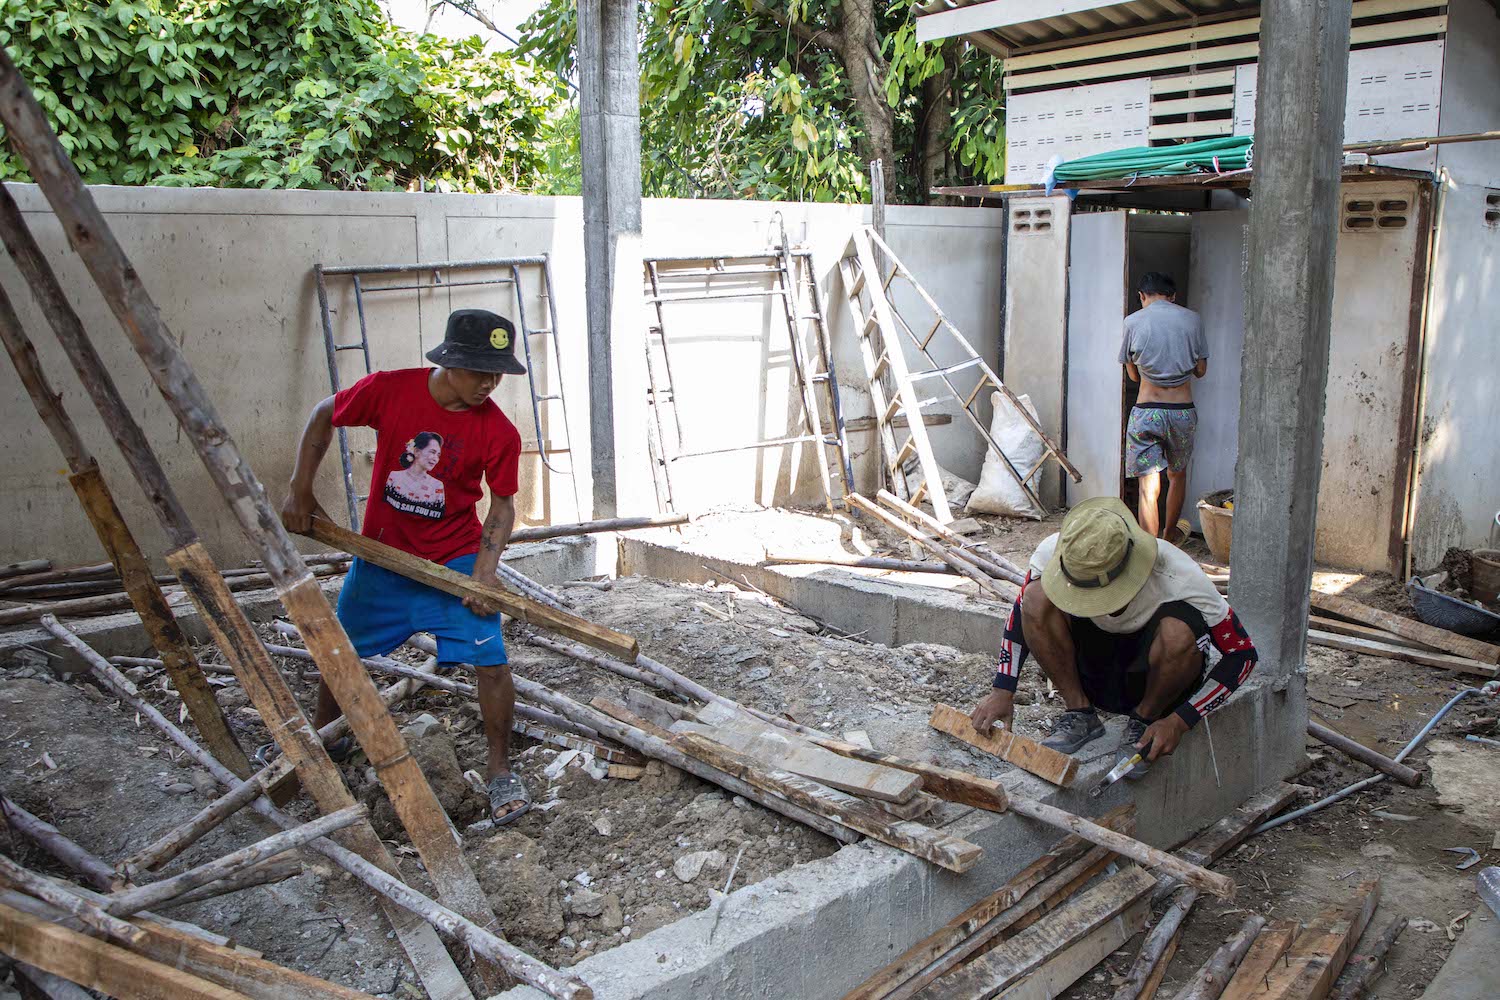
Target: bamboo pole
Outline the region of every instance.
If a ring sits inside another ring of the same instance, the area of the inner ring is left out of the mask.
[[[1199,892],[1191,887],[1182,891],[1154,925],[1143,941],[1140,950],[1122,982],[1111,1000],[1140,1000],[1144,994],[1148,998],[1154,995],[1167,965],[1176,949],[1186,917],[1198,898]]]
[[[289,758],[283,757],[270,766],[239,782],[229,791],[186,821],[170,830],[151,843],[120,862],[115,869],[126,879],[134,881],[144,872],[158,869],[180,854],[255,798],[263,794],[293,772],[294,768]]]
[[[369,758],[441,897],[483,926],[495,916],[461,850],[456,833],[358,658],[325,595],[307,569],[268,498],[265,489],[238,448],[139,277],[57,139],[39,105],[8,54],[0,50],[0,120],[13,149],[51,205],[69,239],[244,532],[257,548],[289,614],[300,626],[326,683],[348,717],[351,730]],[[342,800],[350,800],[347,789],[305,721],[283,732],[268,718],[274,736],[291,735],[283,747],[299,766],[299,777],[309,785],[309,770],[320,770],[339,785]],[[197,569],[197,585],[184,580],[190,593],[211,593],[203,569],[218,574],[199,543],[178,548],[190,557],[173,565],[179,576]],[[286,691],[285,683],[273,669],[271,683]],[[364,824],[366,846],[372,849],[373,830]],[[327,796],[318,803],[325,813],[333,807]],[[499,980],[490,970],[480,968],[485,978]]]
[[[0,592],[8,592],[17,588],[60,582],[112,578],[118,579],[113,562],[102,563],[48,570],[0,578]]]
[[[169,878],[116,892],[104,908],[106,912],[118,916],[128,916],[146,908],[164,903],[186,892],[217,880],[234,876],[255,865],[364,820],[369,810],[361,803],[322,816],[291,830],[272,835],[258,842]]]
[[[94,458],[64,408],[60,396],[48,382],[32,342],[27,338],[8,295],[0,288],[0,338],[42,422],[49,430],[71,471],[69,481],[152,642],[162,655],[165,668],[189,713],[211,750],[238,774],[249,774],[250,764],[234,736],[136,540],[124,520]]]
[[[472,949],[476,953],[503,966],[513,976],[561,1000],[592,1000],[592,990],[575,977],[552,969],[482,927],[401,882],[397,876],[325,837],[313,840],[307,845],[371,887],[385,900]],[[237,777],[141,697],[128,681],[111,668],[108,673],[99,670],[96,675],[125,703],[164,734],[227,789],[238,783]],[[253,800],[249,807],[285,831],[294,829],[302,824],[262,797]],[[318,732],[326,738],[337,731],[337,720]],[[408,925],[393,919],[399,934],[407,933]],[[416,963],[427,957],[421,951],[414,953],[407,948]],[[366,824],[348,828],[351,833],[370,829]],[[394,699],[399,684],[383,696]]]
[[[0,565],[0,578],[7,578],[23,574],[28,574],[47,571],[53,567],[51,561],[46,559],[36,559],[34,560],[24,560]]]

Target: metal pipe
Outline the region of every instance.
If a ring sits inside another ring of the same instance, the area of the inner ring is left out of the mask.
[[[542,264],[546,256],[525,256],[518,257],[445,261],[404,265],[352,265],[325,267],[320,268],[324,275],[365,275],[411,273],[433,270],[455,270],[494,267],[508,267],[514,264]]]
[[[1388,777],[1383,773],[1378,773],[1354,783],[1318,801],[1266,822],[1252,830],[1249,836],[1254,836],[1320,810],[1357,792],[1381,782]],[[1418,732],[1412,739],[1393,759],[1398,763],[1414,752],[1452,708],[1469,695],[1478,693],[1493,698],[1500,690],[1500,681],[1490,681],[1480,688],[1470,687],[1459,692],[1444,705]]]

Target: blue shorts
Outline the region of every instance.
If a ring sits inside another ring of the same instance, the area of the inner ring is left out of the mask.
[[[493,666],[509,662],[501,632],[501,616],[480,617],[464,606],[461,599],[357,558],[351,562],[338,602],[337,615],[361,657],[382,656],[395,650],[417,632],[430,632],[436,637],[439,663]],[[449,560],[447,567],[465,575],[471,574],[477,556],[473,554]]]

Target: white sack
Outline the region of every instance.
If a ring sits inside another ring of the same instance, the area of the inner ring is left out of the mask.
[[[978,487],[970,497],[966,509],[967,513],[990,513],[1041,519],[1045,514],[1029,497],[1002,463],[993,448],[988,447]],[[1025,477],[1042,459],[1045,447],[1043,441],[1008,398],[998,391],[991,395],[993,414],[990,435],[1019,474]],[[1017,397],[1027,412],[1036,420],[1036,410],[1026,394]]]

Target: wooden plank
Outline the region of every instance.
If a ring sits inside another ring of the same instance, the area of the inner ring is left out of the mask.
[[[1056,910],[1049,919],[1038,921],[972,962],[935,982],[923,996],[932,1000],[984,1000],[999,993],[1041,967],[1051,958],[1084,939],[1095,929],[1127,911],[1149,893],[1154,880],[1143,868],[1131,867],[1112,876],[1075,896]]]
[[[1379,901],[1380,885],[1378,879],[1362,883],[1350,905],[1324,910],[1294,939],[1283,960],[1272,969],[1264,982],[1264,1000],[1324,1000],[1369,922]]]
[[[1231,69],[1195,72],[1177,76],[1152,78],[1149,91],[1153,95],[1175,93],[1235,86],[1235,71]]]
[[[1149,75],[1159,70],[1227,62],[1254,62],[1258,56],[1258,41],[1248,41],[1074,67],[1028,73],[1006,74],[1003,87],[1008,91],[1025,88],[1067,85],[1108,77]],[[1351,45],[1443,34],[1447,29],[1447,15],[1425,17],[1360,26],[1351,29]]]
[[[1073,757],[1047,747],[1009,730],[993,730],[988,734],[981,734],[974,727],[968,715],[948,705],[939,703],[935,705],[929,722],[930,726],[1000,758],[1061,787],[1066,787],[1072,783],[1078,768],[1078,761]]]
[[[890,767],[920,775],[923,780],[923,790],[944,800],[993,812],[1005,812],[1008,807],[1008,795],[1000,782],[938,765],[915,761],[828,737],[810,735],[809,739],[815,744],[842,756]],[[719,703],[711,703],[699,711],[699,720],[718,725],[729,720],[747,724],[753,722],[769,728],[769,724]]]
[[[1256,997],[1263,997],[1265,984],[1271,971],[1279,964],[1300,928],[1296,920],[1279,920],[1266,925],[1255,938],[1227,987],[1220,996],[1220,1000],[1249,1000]]]
[[[131,949],[146,958],[242,993],[253,1000],[369,1000],[369,994],[333,983],[274,963],[245,950],[208,941],[157,921],[136,917],[130,922],[143,932],[140,941]],[[81,929],[72,917],[40,900],[9,890],[0,891],[0,902],[35,917],[53,922],[71,930]]]
[[[245,995],[107,943],[0,903],[0,951],[22,962],[120,1000],[233,1000]]]
[[[591,707],[625,724],[663,741],[670,743],[674,738],[673,733],[615,703],[597,695],[590,703]]]
[[[1427,644],[1395,634],[1384,629],[1317,615],[1309,615],[1310,628],[1323,632],[1339,635],[1366,639],[1390,645],[1430,652],[1440,652]]]
[[[1399,660],[1489,679],[1500,676],[1500,669],[1492,665],[1465,657],[1408,648],[1370,640],[1333,634],[1310,628],[1307,641],[1311,644],[1366,655]]]
[[[1311,606],[1322,611],[1368,625],[1377,627],[1420,642],[1458,657],[1467,658],[1489,664],[1500,663],[1500,647],[1370,606],[1352,598],[1313,591],[1310,596]]]
[[[1150,914],[1149,900],[1141,899],[1119,916],[1096,928],[1081,940],[1053,957],[1004,993],[1005,1000],[1054,1000],[1111,954],[1122,947],[1144,927]]]
[[[773,793],[809,811],[831,818],[852,829],[959,874],[969,870],[983,857],[982,849],[967,841],[913,822],[892,821],[870,805],[856,798],[786,771],[764,766],[752,758],[697,734],[689,733],[674,736],[671,744],[686,754],[716,769],[734,776],[757,788]]]
[[[1193,121],[1165,124],[1154,124],[1150,126],[1148,134],[1150,139],[1200,138],[1224,136],[1233,134],[1233,121],[1230,117],[1221,119]]]
[[[882,1000],[907,983],[946,953],[970,938],[1001,914],[1015,906],[1038,885],[1066,868],[1089,851],[1089,843],[1075,836],[1067,836],[1019,872],[997,890],[969,907],[930,935],[910,947],[898,958],[875,973],[859,986],[845,995],[844,1000]],[[1126,806],[1112,811],[1107,821],[1118,828],[1134,827],[1134,806]]]
[[[1184,45],[1197,45],[1205,42],[1259,34],[1260,17],[1250,17],[1139,35],[1130,38],[1073,46],[1042,53],[1017,54],[1006,61],[1006,71],[1015,72],[1041,66],[1056,66]],[[1352,20],[1430,8],[1443,5],[1437,0],[1359,0],[1352,5]]]
[[[1243,842],[1261,821],[1278,812],[1297,797],[1307,794],[1308,788],[1284,782],[1279,782],[1266,790],[1248,798],[1234,810],[1188,841],[1177,853],[1187,860],[1204,865],[1222,857]]]
[[[1232,110],[1234,103],[1234,93],[1166,100],[1152,100],[1149,110],[1152,117],[1196,113],[1205,111]]]
[[[915,820],[930,814],[942,805],[942,800],[925,793],[919,792],[906,803],[901,803],[872,799],[866,796],[859,797],[873,805],[882,812],[901,820]]]
[[[579,617],[547,606],[499,587],[483,584],[464,574],[358,534],[322,518],[314,518],[307,536],[355,555],[371,563],[454,596],[477,596],[490,602],[515,619],[564,636],[632,662],[640,652],[635,638],[595,624]]]
[[[674,733],[694,732],[755,758],[772,767],[786,770],[853,795],[895,803],[910,802],[921,789],[921,778],[908,772],[852,760],[815,746],[789,732],[748,732],[729,726],[716,727],[688,721],[672,723],[670,730]]]

